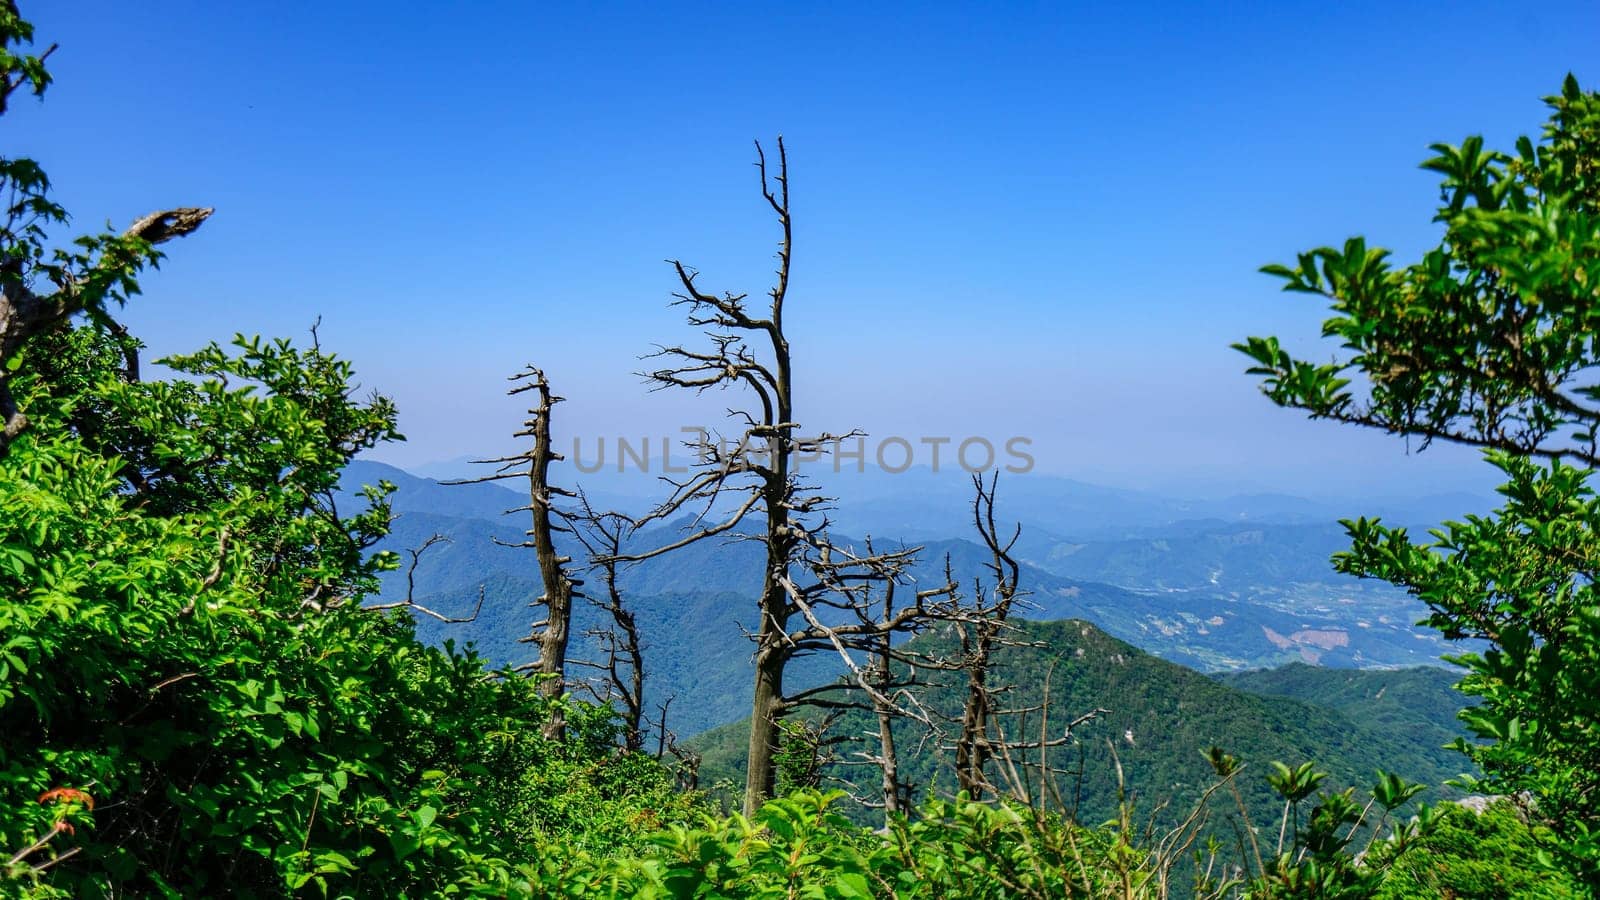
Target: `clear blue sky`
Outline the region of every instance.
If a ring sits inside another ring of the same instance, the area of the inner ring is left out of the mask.
[[[34,3],[23,3],[44,41],[60,41],[49,98],[8,115],[9,150],[39,157],[83,229],[176,204],[215,205],[216,218],[179,246],[125,317],[158,355],[244,332],[299,335],[320,314],[324,342],[355,360],[365,383],[397,397],[410,441],[386,456],[405,465],[500,448],[517,411],[500,396],[503,375],[534,360],[559,384],[568,434],[659,434],[716,418],[719,397],[690,403],[649,395],[631,374],[652,342],[685,338],[663,258],[681,257],[704,270],[704,285],[762,292],[776,234],[755,190],[751,140],[783,134],[790,145],[797,238],[791,312],[804,425],[884,434],[1032,436],[1042,470],[1128,484],[1252,486],[1310,493],[1455,487],[1478,477],[1472,454],[1434,451],[1409,459],[1399,441],[1302,421],[1257,397],[1229,341],[1271,331],[1311,344],[1321,309],[1278,290],[1256,267],[1358,232],[1409,257],[1429,242],[1434,180],[1417,169],[1429,143],[1482,132],[1501,146],[1544,121],[1541,101],[1570,69],[1588,84],[1600,78],[1600,7],[1593,3],[1212,5],[938,4],[459,4]]]

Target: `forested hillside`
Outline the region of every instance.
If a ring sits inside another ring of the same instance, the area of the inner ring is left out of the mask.
[[[1214,775],[1199,749],[1222,747],[1251,769],[1265,773],[1273,760],[1316,760],[1337,787],[1364,784],[1374,770],[1402,771],[1427,784],[1441,784],[1463,772],[1464,759],[1446,746],[1461,730],[1437,720],[1454,721],[1454,712],[1444,708],[1456,695],[1438,670],[1352,672],[1300,666],[1223,676],[1221,682],[1150,655],[1082,621],[1021,622],[992,662],[992,683],[1004,687],[1005,706],[1031,712],[997,717],[997,727],[1013,737],[1055,736],[1084,713],[1100,712],[1075,729],[1072,744],[1049,749],[1051,767],[1063,768],[1082,822],[1114,819],[1119,805],[1118,763],[1136,807],[1169,828],[1189,812],[1183,803]],[[877,775],[857,762],[876,734],[869,712],[863,708],[838,718],[827,726],[826,764],[817,785],[844,787],[857,797],[871,797]],[[921,738],[914,723],[902,722],[902,773],[921,793],[938,794],[950,791],[951,749]],[[692,744],[705,754],[700,773],[704,784],[715,784],[742,774],[741,736],[749,726],[738,723],[714,730]],[[961,679],[945,677],[926,688],[922,702],[941,717],[959,720],[965,686]],[[1400,683],[1428,704],[1415,707],[1424,727],[1395,728],[1407,719],[1408,698],[1397,698],[1395,706],[1375,707],[1367,687],[1376,682]],[[1256,820],[1269,820],[1281,803],[1263,779],[1247,779],[1246,799]],[[950,636],[928,635],[906,649],[939,656],[952,650]]]
[[[1474,701],[1454,689],[1462,674],[1458,671],[1429,667],[1394,670],[1363,670],[1331,669],[1295,663],[1280,668],[1216,674],[1217,679],[1228,686],[1267,697],[1285,697],[1338,712],[1357,722],[1391,736],[1432,748],[1443,748],[1468,734],[1458,714]]]

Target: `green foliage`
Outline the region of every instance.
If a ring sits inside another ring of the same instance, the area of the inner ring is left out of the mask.
[[[528,842],[557,841],[565,848],[609,856],[638,852],[646,847],[650,836],[662,828],[691,819],[706,808],[699,795],[679,792],[672,773],[652,756],[617,751],[622,727],[609,708],[570,702],[563,703],[567,732],[564,742],[549,741],[526,719],[501,720],[499,729],[487,732],[489,748],[475,761],[494,777],[474,779],[474,795],[461,801],[495,811],[491,834],[518,860],[530,859]],[[534,724],[546,718],[542,710]]]
[[[1083,831],[1017,808],[959,799],[926,803],[915,821],[896,818],[886,833],[873,833],[852,824],[832,808],[839,795],[806,791],[769,802],[753,817],[706,818],[698,827],[676,827],[655,837],[656,852],[633,859],[605,859],[551,847],[541,857],[538,886],[550,896],[576,897],[905,898],[1085,898],[1154,896],[1141,854],[1103,832]],[[1133,892],[1121,892],[1123,868]]]
[[[833,756],[824,724],[808,718],[797,717],[780,721],[778,726],[780,741],[778,749],[774,756],[779,794],[785,794],[800,790],[816,790],[822,785],[824,769]]]
[[[1563,900],[1588,896],[1571,876],[1550,868],[1540,849],[1551,837],[1529,824],[1510,799],[1490,803],[1480,812],[1453,804],[1443,804],[1431,833],[1418,839],[1412,851],[1394,865],[1386,883],[1376,896],[1385,900],[1408,900],[1416,897],[1471,898],[1475,900]],[[1378,857],[1390,852],[1386,844],[1374,849]]]
[[[1254,359],[1265,393],[1277,404],[1304,409],[1313,415],[1437,439],[1464,441],[1516,452],[1577,458],[1593,465],[1600,389],[1583,381],[1600,359],[1600,345],[1594,341],[1600,314],[1600,95],[1582,91],[1569,75],[1560,95],[1548,99],[1553,112],[1540,143],[1521,138],[1513,154],[1487,150],[1478,136],[1457,146],[1439,144],[1423,167],[1440,174],[1443,203],[1435,218],[1446,227],[1440,245],[1411,266],[1393,268],[1384,249],[1370,248],[1361,237],[1300,255],[1295,266],[1271,265],[1263,270],[1284,280],[1286,290],[1328,297],[1334,315],[1323,324],[1323,335],[1338,340],[1346,356],[1328,364],[1294,359],[1275,338],[1251,338],[1236,347]]]
[[[1484,745],[1457,744],[1483,768],[1485,790],[1532,795],[1535,813],[1554,837],[1547,850],[1589,884],[1600,881],[1600,609],[1593,585],[1600,570],[1600,508],[1586,482],[1600,456],[1600,389],[1590,379],[1600,356],[1600,93],[1582,91],[1570,75],[1556,97],[1541,140],[1519,139],[1514,152],[1489,151],[1476,136],[1457,146],[1439,145],[1424,167],[1441,175],[1443,240],[1416,264],[1397,269],[1361,239],[1303,254],[1294,266],[1267,266],[1292,291],[1325,295],[1335,312],[1322,329],[1346,351],[1335,363],[1316,364],[1294,359],[1272,338],[1252,338],[1241,344],[1270,399],[1320,417],[1481,446],[1506,477],[1504,506],[1493,515],[1449,524],[1424,542],[1372,519],[1346,522],[1353,549],[1335,559],[1341,571],[1400,584],[1429,603],[1431,625],[1448,638],[1486,640],[1489,649],[1457,658],[1469,672],[1460,689],[1482,701],[1461,718]]]
[[[0,446],[0,848],[0,890],[37,896],[503,895],[532,892],[520,868],[536,839],[623,851],[695,805],[653,760],[618,753],[609,709],[566,707],[572,737],[557,744],[538,733],[553,706],[523,677],[486,673],[479,657],[418,644],[409,617],[361,608],[394,557],[368,549],[389,529],[388,485],[379,483],[340,510],[335,494],[342,471],[356,454],[397,436],[393,404],[381,396],[355,399],[350,365],[321,349],[247,337],[161,362],[178,377],[148,382],[137,377],[138,343],[109,318],[107,303],[133,294],[139,272],[159,258],[142,239],[80,238],[72,250],[46,253],[47,227],[66,217],[45,195],[50,183],[31,161],[6,160],[0,174],[15,201],[0,237],[0,288],[10,300],[49,283],[58,295],[26,332],[3,334],[5,398],[22,410],[16,439]],[[6,83],[48,84],[40,60],[11,52],[31,31],[7,2],[0,9]]]
[[[70,842],[78,852],[43,871],[50,884],[72,892],[118,885],[141,892],[205,893],[227,884],[246,894],[360,877],[373,884],[441,886],[467,870],[492,882],[489,860],[469,847],[477,817],[441,818],[450,796],[470,789],[458,774],[430,774],[430,749],[458,747],[474,710],[529,717],[537,712],[516,683],[486,685],[476,660],[425,650],[410,639],[408,623],[363,613],[355,602],[384,561],[359,558],[359,535],[315,503],[311,489],[335,468],[316,417],[275,390],[278,379],[298,364],[289,356],[247,356],[216,363],[229,374],[253,373],[266,383],[262,396],[225,388],[219,378],[178,389],[193,401],[177,416],[168,385],[127,385],[103,392],[141,435],[150,458],[185,465],[209,479],[131,477],[127,461],[91,452],[41,406],[0,467],[0,632],[7,636],[0,652],[0,843],[27,847],[49,826],[53,810],[33,799],[59,786],[81,789],[100,802],[92,824]],[[214,440],[252,421],[257,440],[230,445]],[[188,417],[219,423],[215,431],[185,425]],[[440,867],[425,877],[424,857]]]
[[[1344,570],[1405,585],[1430,605],[1430,624],[1450,636],[1486,638],[1493,645],[1483,653],[1464,653],[1455,659],[1469,671],[1459,688],[1482,702],[1461,715],[1466,725],[1484,744],[1460,743],[1485,772],[1487,789],[1506,794],[1528,792],[1536,796],[1538,813],[1558,839],[1550,848],[1581,871],[1600,875],[1600,600],[1592,579],[1600,559],[1600,503],[1587,484],[1588,472],[1555,462],[1546,467],[1521,457],[1492,452],[1491,458],[1506,474],[1505,505],[1490,517],[1472,517],[1435,532],[1433,542],[1414,542],[1407,533],[1366,519],[1349,523],[1353,548],[1337,560]]]
[[[754,816],[705,817],[695,826],[676,826],[652,838],[653,850],[631,857],[607,857],[558,845],[542,846],[533,884],[542,895],[570,897],[1063,898],[1117,898],[1143,900],[1185,894],[1172,879],[1171,852],[1187,844],[1135,828],[1128,814],[1094,829],[1012,802],[977,803],[964,796],[925,801],[914,818],[891,817],[885,830],[868,831],[835,811],[840,794],[804,791],[769,802]],[[1195,897],[1348,898],[1373,896],[1418,843],[1432,834],[1433,815],[1426,812],[1385,831],[1388,814],[1421,788],[1387,776],[1380,779],[1380,821],[1370,822],[1351,790],[1321,795],[1310,812],[1300,835],[1269,861],[1254,863],[1246,876],[1213,877],[1214,859],[1192,886]],[[1358,860],[1352,844],[1365,835],[1366,860]],[[1238,773],[1236,765],[1223,775],[1225,781]]]
[[[1237,784],[1241,761],[1219,748],[1212,747],[1202,753],[1220,780],[1211,792],[1228,786],[1240,812],[1237,827],[1240,861],[1225,878],[1214,877],[1219,843],[1208,841],[1209,862],[1196,880],[1197,893],[1207,897],[1236,896],[1259,899],[1285,897],[1368,898],[1389,881],[1395,863],[1406,857],[1419,841],[1432,833],[1437,816],[1432,808],[1420,805],[1417,815],[1384,831],[1394,813],[1426,788],[1379,769],[1368,803],[1359,805],[1354,788],[1321,793],[1304,823],[1300,809],[1328,776],[1309,762],[1292,767],[1275,760],[1267,780],[1283,802],[1277,842],[1270,856],[1263,851],[1263,842],[1252,823]],[[1352,848],[1365,832],[1365,848],[1357,853]],[[1375,806],[1380,812],[1375,822],[1368,817]]]
[[[572,740],[556,745],[537,735],[551,708],[523,678],[486,676],[479,658],[417,644],[408,617],[367,612],[360,605],[392,558],[364,551],[387,528],[386,486],[366,490],[367,508],[342,517],[331,499],[339,473],[351,456],[394,435],[393,408],[383,399],[351,401],[349,366],[320,350],[240,338],[236,356],[214,346],[167,363],[188,378],[155,382],[128,382],[116,369],[118,343],[90,326],[56,333],[25,350],[17,384],[32,423],[0,462],[0,833],[0,845],[27,851],[13,869],[41,894],[93,892],[276,895],[293,892],[398,894],[505,893],[518,882],[514,862],[534,834],[620,849],[691,806],[654,761],[616,755],[610,711],[573,708]],[[38,801],[62,789],[84,792],[98,811]]]

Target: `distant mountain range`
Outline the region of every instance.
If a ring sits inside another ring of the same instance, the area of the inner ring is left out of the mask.
[[[1316,512],[1321,506],[1292,498],[1241,498],[1198,504],[1056,479],[1015,476],[1001,479],[1000,513],[1023,523],[1023,587],[1030,592],[1025,616],[1036,620],[1087,619],[1113,636],[1169,660],[1204,671],[1241,670],[1299,661],[1339,667],[1384,668],[1432,664],[1453,648],[1431,631],[1412,626],[1425,612],[1416,600],[1388,586],[1365,583],[1331,572],[1327,556],[1342,545],[1342,529]],[[515,484],[444,485],[382,464],[358,461],[346,471],[345,489],[386,479],[397,485],[394,531],[384,546],[397,550],[419,546],[435,533],[450,540],[427,551],[416,571],[417,598],[444,613],[464,616],[483,591],[484,608],[476,621],[454,626],[419,617],[419,634],[429,641],[471,643],[493,663],[523,663],[534,651],[523,639],[536,615],[528,606],[542,591],[531,552],[494,543],[522,541],[526,515],[502,515],[525,502]],[[751,596],[759,586],[762,550],[753,542],[709,540],[626,570],[623,586],[640,616],[647,646],[648,692],[655,703],[674,696],[674,727],[685,735],[736,718],[747,710],[750,675],[749,644],[742,629],[753,627]],[[872,535],[880,547],[897,537],[925,548],[914,576],[923,584],[942,582],[945,555],[963,586],[984,572],[985,552],[965,537],[970,533],[970,483],[915,470],[891,477],[883,473],[858,483],[866,497],[841,502],[833,515],[839,534]],[[836,673],[834,660],[820,658],[802,663],[790,683],[825,680]],[[575,624],[575,657],[593,650],[583,632],[599,624],[597,611],[583,607]],[[659,546],[682,533],[672,524],[637,536],[637,546]],[[385,597],[404,589],[404,572],[385,578]]]
[[[1333,525],[1338,519],[1365,515],[1416,528],[1430,527],[1467,513],[1488,511],[1495,504],[1493,496],[1459,492],[1344,499],[1329,501],[1271,492],[1238,493],[1206,498],[1183,498],[1150,491],[1105,486],[1036,472],[1001,475],[1001,498],[1007,513],[1032,531],[1061,540],[1099,540],[1149,536],[1189,522]],[[803,475],[815,482],[824,495],[839,498],[830,515],[839,532],[916,541],[955,536],[968,525],[972,495],[970,475],[952,464],[935,471],[923,465],[893,473],[868,464],[859,470],[846,463],[839,472],[826,462],[800,466]],[[580,483],[590,495],[627,512],[645,509],[663,494],[658,473],[619,469],[609,464],[597,472],[582,474],[572,469],[556,475],[561,484]],[[479,477],[491,470],[463,457],[409,469],[411,477],[445,480]],[[381,463],[357,462],[400,472]]]

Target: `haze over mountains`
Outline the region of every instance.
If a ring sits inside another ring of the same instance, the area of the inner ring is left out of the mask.
[[[1424,611],[1418,601],[1387,585],[1364,582],[1332,572],[1327,557],[1345,544],[1336,516],[1358,513],[1291,496],[1257,495],[1193,501],[1027,473],[1001,477],[1000,514],[1023,525],[1020,549],[1028,605],[1021,615],[1036,620],[1083,619],[1152,654],[1209,673],[1305,662],[1327,667],[1370,668],[1434,665],[1452,648],[1431,630],[1413,627]],[[394,532],[383,546],[396,551],[419,546],[435,533],[450,539],[426,552],[415,570],[416,597],[443,614],[468,615],[482,590],[484,609],[471,624],[446,625],[420,616],[419,631],[427,641],[470,643],[497,665],[530,660],[534,648],[520,641],[536,616],[529,604],[542,593],[531,552],[498,544],[522,541],[525,515],[503,515],[526,502],[516,482],[449,486],[376,462],[357,462],[347,471],[345,488],[386,479],[396,484]],[[640,617],[646,644],[647,692],[654,704],[675,696],[675,728],[686,735],[745,715],[750,687],[748,629],[761,570],[759,545],[735,540],[710,540],[625,570],[622,586]],[[835,534],[924,547],[915,576],[921,583],[941,583],[946,555],[963,586],[982,575],[986,554],[970,540],[970,479],[961,470],[822,474],[823,492],[843,497],[830,514]],[[1490,504],[1488,497],[1438,496],[1368,505],[1366,510],[1419,527]],[[637,511],[647,507],[654,478],[607,473],[584,484],[596,503]],[[600,624],[597,610],[579,606],[573,656],[581,659],[594,645],[583,632]],[[820,658],[804,661],[793,684],[834,677],[838,661]],[[648,530],[634,538],[640,548],[670,543],[680,532],[682,522]],[[404,571],[386,577],[385,596],[404,591]]]
[[[1336,501],[1268,491],[1213,494],[1199,490],[1192,496],[1116,487],[1035,472],[1002,475],[1005,514],[1025,525],[1025,529],[1066,539],[1101,539],[1149,535],[1208,521],[1330,525],[1345,517],[1376,516],[1410,527],[1429,527],[1467,513],[1487,511],[1493,503],[1493,496],[1462,491],[1428,492],[1413,495],[1343,496]],[[972,496],[969,474],[950,463],[936,471],[921,464],[896,473],[867,464],[858,471],[846,462],[838,472],[827,461],[799,467],[824,495],[839,499],[828,515],[840,532],[876,535],[914,541],[966,533]],[[626,511],[644,510],[663,496],[659,473],[624,470],[610,462],[594,473],[561,473],[563,483],[577,481],[591,497]],[[414,478],[443,481],[481,477],[492,470],[466,456],[405,469],[365,460],[355,466],[398,470]]]

